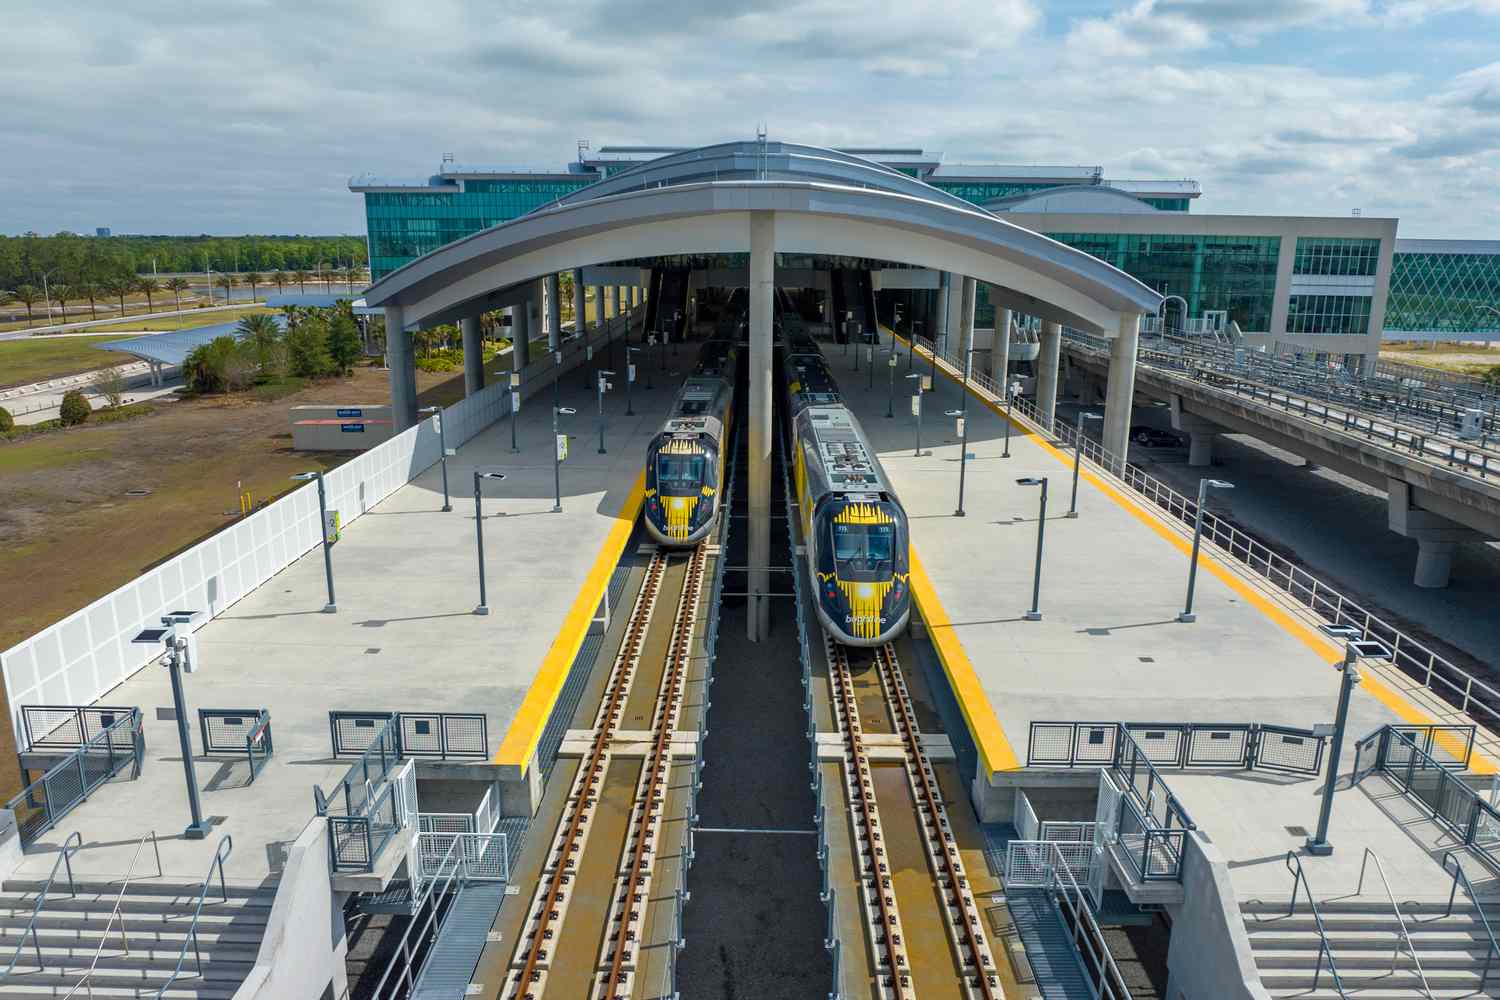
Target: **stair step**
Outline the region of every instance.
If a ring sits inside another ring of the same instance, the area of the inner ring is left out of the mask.
[[[190,916],[197,905],[197,898],[186,899],[142,898],[128,895],[119,901],[120,912],[140,914],[170,914],[185,913]],[[42,909],[46,912],[95,912],[108,914],[115,909],[116,897],[93,897],[80,894],[76,897],[62,896],[50,896],[44,901]],[[214,895],[204,901],[203,912],[259,914],[263,919],[269,915],[270,905],[232,897],[226,902]],[[0,901],[0,926],[18,919],[24,924],[35,911],[35,898],[18,902]]]
[[[89,965],[99,952],[99,968],[175,968],[187,938],[162,942],[148,942],[140,938],[131,938],[129,955],[125,954],[118,935],[111,934],[101,952],[98,938],[57,940],[40,933],[36,943],[41,948],[41,963],[48,967],[70,968]],[[201,954],[205,965],[210,962],[243,963],[252,966],[258,954],[258,943],[210,943],[200,938],[197,953],[190,944],[187,949],[187,964],[196,969],[195,954]],[[36,951],[31,936],[4,940],[3,947],[15,954],[16,944],[24,944],[18,966],[36,962]]]
[[[1476,972],[1482,969],[1485,957],[1483,951],[1444,951],[1419,952],[1422,968],[1430,975],[1436,969]],[[1346,975],[1350,970],[1389,969],[1392,964],[1392,953],[1389,944],[1385,949],[1368,951],[1335,951],[1335,958],[1341,975]],[[1268,966],[1280,969],[1315,968],[1319,959],[1318,953],[1315,949],[1297,952],[1279,951],[1266,953],[1256,950],[1253,955],[1258,967]],[[1395,959],[1395,968],[1415,970],[1415,965],[1409,953],[1401,952]],[[1323,968],[1327,968],[1326,955],[1323,959]]]
[[[172,896],[187,897],[195,900],[202,890],[203,882],[139,877],[131,882],[127,896]],[[227,881],[223,888],[231,899],[265,900],[267,906],[274,897],[276,885],[238,885]],[[73,885],[78,893],[114,897],[119,894],[122,880],[80,878],[74,880]],[[19,879],[11,878],[0,883],[0,891],[6,896],[22,895],[29,896],[42,890],[47,884],[45,879]],[[53,893],[68,894],[68,883],[65,878],[53,882]],[[222,897],[219,882],[215,879],[208,890],[210,898]]]
[[[111,925],[108,914],[75,912],[54,913],[44,911],[36,917],[35,929],[44,935],[48,933],[97,936],[106,931],[117,937],[122,928],[132,939],[181,940],[192,927],[191,914],[136,915],[120,914]],[[197,924],[199,940],[206,943],[212,940],[260,940],[265,930],[265,920],[247,917],[225,918],[223,914],[210,916],[205,910]],[[26,933],[30,925],[29,920],[10,923],[0,922],[0,941],[17,939]]]
[[[225,988],[231,995],[247,975],[252,966],[241,963],[204,963],[202,975],[198,975],[196,966],[190,954],[177,983],[198,988]],[[125,970],[98,968],[89,980],[95,987],[104,986],[159,989],[171,976],[175,961],[164,970],[151,969]],[[20,966],[5,982],[4,987],[73,986],[87,973],[88,963],[84,961],[80,967],[64,969],[53,968],[21,971]]]
[[[14,982],[0,986],[0,1000],[65,1000],[76,983],[67,984],[18,984]],[[155,988],[131,986],[110,986],[94,983],[72,995],[76,997],[91,997],[95,1000],[147,1000],[156,996]],[[161,995],[163,1000],[232,1000],[237,988],[208,985],[204,986],[184,985],[179,981]]]
[[[1345,897],[1318,901],[1319,912],[1326,918],[1331,914],[1346,913],[1391,913],[1390,898],[1367,896]],[[1441,899],[1415,900],[1397,900],[1403,914],[1440,915],[1448,912],[1448,903],[1446,897]],[[1287,899],[1252,899],[1242,901],[1240,907],[1242,914],[1270,915],[1287,913],[1289,903]],[[1452,915],[1474,914],[1478,908],[1460,898],[1454,901]],[[1493,922],[1500,913],[1500,899],[1484,899],[1484,912]],[[1296,909],[1299,914],[1309,912],[1305,898],[1299,898]]]
[[[1322,924],[1329,934],[1371,932],[1398,933],[1401,923],[1388,913],[1383,920],[1372,915],[1345,914],[1341,915],[1323,915]],[[1405,922],[1408,933],[1414,937],[1421,933],[1468,932],[1483,938],[1488,938],[1484,922],[1456,914],[1451,917],[1434,919],[1421,917],[1408,917]],[[1299,914],[1292,917],[1266,918],[1246,917],[1244,924],[1248,933],[1317,931],[1318,923],[1311,914]],[[1489,925],[1500,939],[1500,922]]]
[[[1375,988],[1397,990],[1421,990],[1421,980],[1413,969],[1398,967],[1396,971],[1358,969],[1346,971],[1341,964],[1339,970],[1340,978],[1347,992],[1357,988]],[[1283,967],[1263,968],[1259,967],[1262,985],[1268,989],[1305,988],[1310,986],[1313,978],[1311,968],[1289,968]],[[1480,969],[1426,969],[1426,980],[1433,988],[1462,989],[1475,990],[1479,985]],[[1325,964],[1320,985],[1331,985],[1332,981]]]

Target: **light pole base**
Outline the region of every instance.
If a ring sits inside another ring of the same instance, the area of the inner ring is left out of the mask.
[[[1333,845],[1326,841],[1318,841],[1311,837],[1306,839],[1304,846],[1308,854],[1321,857],[1333,854]]]
[[[451,512],[452,508],[451,504],[444,504],[441,509],[442,512]]]
[[[1064,517],[1068,519],[1077,519],[1079,515],[1077,511],[1071,510],[1064,514]]]
[[[955,510],[954,515],[956,517],[963,517],[967,515],[963,509],[959,508],[960,509]]]
[[[1196,614],[1191,612],[1182,612],[1177,616],[1176,620],[1181,623],[1192,623],[1196,621]]]
[[[517,447],[514,447],[509,450],[511,454],[519,454],[521,450]]]
[[[554,507],[550,509],[552,513],[561,513],[564,509],[559,505],[554,505]]]
[[[1011,457],[1010,453],[1007,451],[1002,454],[1001,458],[1007,459]]]
[[[334,603],[328,603],[321,609],[321,613],[333,614],[337,612],[337,605]]]
[[[489,609],[487,605],[482,604],[475,607],[473,614],[480,616],[487,616],[489,613]]]
[[[187,826],[183,832],[183,836],[187,839],[198,840],[206,839],[212,831],[212,826],[205,822],[203,823],[192,823]]]
[[[602,447],[596,450],[598,454],[606,454],[607,450]]]
[[[1023,620],[1028,621],[1038,621],[1042,620],[1042,615],[1040,611],[1028,611],[1023,616]]]

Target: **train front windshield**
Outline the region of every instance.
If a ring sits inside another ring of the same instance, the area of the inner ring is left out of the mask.
[[[833,537],[834,559],[840,576],[847,579],[853,574],[889,574],[893,568],[893,553],[895,541],[895,528],[891,525],[836,524],[832,525]]]
[[[683,494],[696,492],[704,484],[705,456],[671,455],[659,455],[657,461],[657,472],[658,488],[662,493],[673,494]]]

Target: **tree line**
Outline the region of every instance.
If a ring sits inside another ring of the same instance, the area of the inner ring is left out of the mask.
[[[240,319],[234,336],[222,336],[194,349],[186,358],[182,369],[188,389],[200,393],[234,392],[289,376],[300,378],[315,378],[348,375],[363,354],[363,341],[348,301],[329,309],[283,308],[284,326],[269,314],[254,314]]]

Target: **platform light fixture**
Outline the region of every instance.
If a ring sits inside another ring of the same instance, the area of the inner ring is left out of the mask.
[[[921,448],[922,398],[926,376],[914,372],[905,377],[913,383],[912,402],[913,414],[915,418],[915,444],[914,457],[923,457]]]
[[[198,668],[196,646],[190,631],[180,635],[178,627],[194,624],[207,618],[207,613],[202,611],[179,610],[160,616],[161,627],[144,628],[132,639],[132,643],[166,647],[160,662],[169,670],[181,752],[190,808],[191,822],[182,834],[186,839],[205,839],[211,831],[211,825],[203,820],[194,764],[194,759],[181,677],[182,671],[193,672]]]
[[[1040,586],[1049,479],[1044,477],[1024,477],[1016,479],[1016,484],[1022,486],[1040,486],[1040,496],[1036,551],[1031,609],[1023,616],[1025,621],[1040,621],[1042,617],[1039,607]]]
[[[323,471],[318,470],[291,475],[290,480],[299,482],[316,481],[319,507],[319,527],[321,534],[324,559],[327,596],[327,603],[322,610],[325,614],[337,612],[331,554],[332,541],[326,501],[326,494]]]
[[[1208,478],[1201,478],[1199,488],[1195,516],[1193,541],[1191,551],[1186,597],[1184,610],[1177,617],[1178,622],[1191,623],[1197,619],[1193,609],[1193,603],[1202,532],[1204,508],[1209,489],[1234,489],[1233,484],[1226,481]]]
[[[482,498],[482,485],[485,480],[500,481],[506,479],[506,474],[494,469],[476,468],[473,474],[476,529],[476,539],[479,585],[479,603],[474,610],[474,614],[483,616],[490,614],[487,602],[483,531]]]
[[[575,415],[577,411],[573,408],[554,405],[552,426],[554,443],[553,455],[554,459],[554,485],[555,493],[553,513],[560,513],[562,509],[560,502],[560,464],[567,458],[567,437],[559,431],[559,417]]]
[[[446,447],[444,427],[441,406],[430,406],[420,409],[420,413],[430,414],[439,434],[441,474],[443,493],[443,505],[441,509],[444,513],[452,511],[449,493],[448,472],[445,460],[451,455]]]
[[[1071,495],[1069,510],[1065,516],[1071,519],[1078,517],[1076,505],[1077,501],[1082,449],[1084,438],[1084,423],[1088,420],[1103,421],[1103,415],[1092,412],[1080,411],[1077,416]]]
[[[637,367],[633,360],[633,356],[644,351],[642,347],[629,345],[628,340],[625,347],[626,359],[627,407],[626,416],[633,416],[633,385],[636,379]]]
[[[1330,856],[1334,849],[1327,837],[1352,691],[1362,680],[1356,661],[1360,658],[1391,660],[1392,652],[1380,642],[1364,639],[1361,631],[1349,625],[1320,625],[1320,630],[1331,637],[1344,640],[1345,646],[1344,658],[1331,666],[1342,674],[1327,769],[1316,832],[1305,840],[1305,848],[1311,856]]]
[[[616,374],[614,371],[601,369],[597,373],[597,388],[599,436],[598,454],[606,454],[605,438],[606,420],[603,401],[605,393],[614,387],[609,379]]]
[[[1013,381],[1004,387],[1006,408],[1005,417],[1004,449],[1001,458],[1010,458],[1010,442],[1012,426],[1012,409],[1014,398],[1021,392],[1021,384]]]

